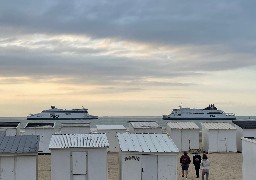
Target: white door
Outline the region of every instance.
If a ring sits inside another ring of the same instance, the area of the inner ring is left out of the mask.
[[[142,180],[157,180],[157,156],[151,155],[144,155],[140,156],[142,157]]]
[[[87,152],[72,152],[72,168],[73,180],[86,180],[87,174]]]
[[[14,173],[15,175],[14,162],[14,157],[1,157],[0,162],[0,169],[1,167],[0,174],[0,178],[3,180],[14,180],[15,176]]]
[[[141,156],[139,155],[123,155],[122,158],[122,171],[121,169],[122,176],[122,180],[141,180],[141,161],[142,163]]]
[[[218,152],[227,152],[227,131],[223,130],[219,130],[218,135]]]

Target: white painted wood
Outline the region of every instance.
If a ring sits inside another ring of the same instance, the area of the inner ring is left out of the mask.
[[[17,156],[15,159],[15,164],[16,172],[15,170],[16,175],[16,179],[14,180],[36,180],[37,178],[37,157],[35,156]]]
[[[72,152],[72,169],[73,175],[77,175],[78,173],[78,175],[85,174],[83,175],[87,174],[87,153],[85,152]]]
[[[1,165],[0,163],[1,170],[0,171],[0,176],[2,180],[15,180],[15,173],[14,164],[15,164],[14,160],[14,156],[10,156],[12,157],[1,157],[0,161]]]
[[[121,171],[122,176],[122,180],[141,180],[141,175],[142,159],[140,155],[133,154],[135,155],[130,154],[126,154],[121,157],[122,159],[122,173]]]
[[[176,156],[172,155],[167,155],[169,156],[163,155],[159,155],[158,158],[158,180],[177,180],[177,161]]]
[[[100,148],[96,149],[88,149],[88,180],[107,180],[108,178],[108,174],[107,157],[107,148]]]
[[[256,159],[256,153],[255,155],[256,149],[256,140],[249,140],[245,138],[242,138],[242,149],[243,149],[242,153],[243,161],[242,168],[243,180],[255,180],[256,174],[256,170],[255,172],[256,167],[256,163],[255,165]]]
[[[140,156],[142,157],[142,180],[157,180],[157,165],[158,167],[157,156],[155,155],[144,155]]]
[[[52,150],[51,153],[51,179],[54,180],[70,180],[71,178],[71,172],[70,151],[68,150]]]

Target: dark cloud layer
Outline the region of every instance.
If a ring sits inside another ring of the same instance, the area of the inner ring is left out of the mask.
[[[7,43],[22,35],[35,34],[47,34],[56,35],[61,34],[89,36],[93,38],[112,38],[168,46],[186,46],[197,49],[197,54],[201,50],[197,48],[202,47],[202,55],[197,58],[188,59],[183,63],[166,59],[159,60],[154,57],[141,61],[134,57],[130,58],[126,57],[99,56],[102,50],[98,49],[73,47],[67,46],[60,41],[56,41],[44,39],[39,42],[45,45],[54,45],[55,49],[46,51],[38,49],[33,51],[20,46],[8,46],[0,51],[0,75],[13,77],[18,76],[27,76],[33,78],[58,77],[70,77],[73,82],[108,83],[114,83],[120,81],[128,81],[133,82],[149,78],[162,78],[169,79],[186,76],[202,76],[205,72],[229,70],[245,67],[254,66],[256,26],[255,21],[256,13],[254,9],[256,2],[252,0],[245,1],[239,0],[209,1],[166,0],[162,1],[145,0],[139,1],[116,0],[110,1],[103,0],[87,1],[78,0],[34,1],[30,0],[26,2],[3,0],[0,7],[0,25],[3,30],[0,34],[0,43]],[[73,55],[63,56],[62,52],[68,52]],[[38,46],[37,42],[29,45]],[[206,50],[205,47],[211,47]]]

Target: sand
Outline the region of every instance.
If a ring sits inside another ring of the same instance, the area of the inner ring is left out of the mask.
[[[208,154],[208,157],[211,163],[209,180],[242,180],[242,154],[240,153],[211,153],[213,154]],[[51,168],[50,155],[39,155],[38,160],[38,180],[51,180]],[[109,153],[108,156],[108,166],[109,170],[108,174],[109,176],[109,180],[119,180],[119,171],[118,154],[116,153]],[[194,166],[190,164],[188,179],[191,180],[197,180],[195,173]],[[182,180],[181,173],[181,168],[178,162],[178,168],[177,172],[178,176],[178,180]],[[189,154],[192,159],[193,154]],[[179,156],[182,154],[178,154],[178,158],[179,160]]]

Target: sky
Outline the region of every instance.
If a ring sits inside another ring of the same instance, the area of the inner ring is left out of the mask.
[[[122,0],[46,0],[42,1],[32,0],[21,1],[7,0],[1,0],[0,13],[0,117],[24,117],[31,113],[37,113],[54,105],[59,108],[67,109],[87,107],[90,114],[101,116],[161,116],[165,114],[170,114],[171,110],[179,106],[195,108],[204,108],[211,104],[226,112],[242,116],[251,116],[256,115],[256,55],[256,20],[256,0],[225,0],[219,1],[189,0],[142,0],[138,1]]]

